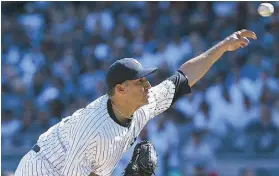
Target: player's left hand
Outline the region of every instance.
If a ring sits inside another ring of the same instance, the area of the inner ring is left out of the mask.
[[[133,154],[132,159],[129,163],[125,169],[124,173],[124,176],[150,176],[154,174],[157,164],[157,154],[155,149],[153,145],[148,141],[142,141],[135,146]]]
[[[255,40],[257,38],[256,34],[252,31],[244,29],[236,32],[235,32],[226,38],[223,42],[224,45],[227,51],[234,51],[240,48],[246,47],[250,42],[249,43],[249,38],[251,38]]]

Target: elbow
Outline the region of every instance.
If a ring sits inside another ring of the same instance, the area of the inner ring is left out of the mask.
[[[179,69],[185,76],[187,78],[188,84],[191,88],[197,81],[196,79],[195,81],[193,74],[192,76],[191,71],[189,68],[188,70],[186,66],[181,66]]]

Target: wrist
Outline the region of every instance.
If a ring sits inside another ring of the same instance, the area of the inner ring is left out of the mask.
[[[221,50],[224,52],[228,51],[228,48],[229,46],[226,39],[224,39],[224,40],[218,43],[218,46],[220,49]]]

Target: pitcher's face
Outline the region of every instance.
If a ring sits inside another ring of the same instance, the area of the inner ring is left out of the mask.
[[[144,105],[148,104],[149,93],[148,93],[151,86],[147,79],[145,77],[134,80],[128,81],[127,85],[127,89],[126,96],[128,96],[130,102],[137,106],[138,107],[144,106]]]

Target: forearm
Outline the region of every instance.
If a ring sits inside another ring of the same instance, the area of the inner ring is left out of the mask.
[[[203,77],[210,68],[226,51],[225,44],[224,46],[223,42],[224,41],[220,42],[216,45],[210,49],[198,56],[188,61],[181,65],[180,69],[188,78],[188,83],[191,88],[198,80],[199,80]]]

